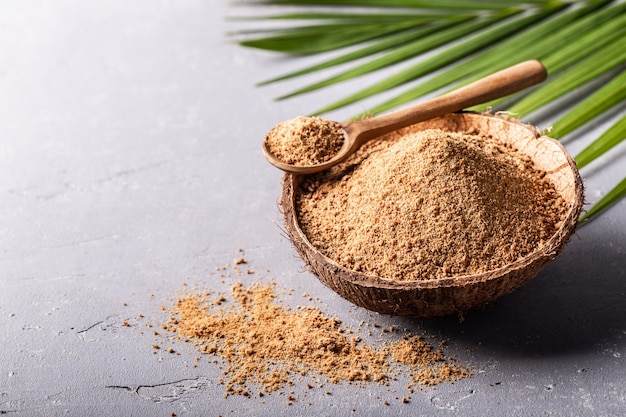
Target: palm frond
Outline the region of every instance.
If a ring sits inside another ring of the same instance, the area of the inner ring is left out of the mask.
[[[523,45],[523,50],[507,54],[503,51],[500,55],[510,60],[522,57],[526,59],[533,57],[542,61],[549,74],[553,75],[586,57],[600,48],[620,40],[626,32],[626,15],[616,16],[616,12],[624,11],[626,4],[594,11],[590,9],[576,9],[569,13],[560,15],[546,26],[544,30],[534,31],[534,29],[543,29],[544,25],[540,25],[502,43],[498,46],[507,46],[512,41],[519,45]],[[508,100],[500,99],[474,107],[474,110],[484,111],[489,108],[500,108],[500,104]],[[570,14],[578,16],[576,20],[560,20]],[[470,82],[487,74],[488,69],[477,76],[471,78],[466,82]],[[512,110],[508,111],[515,111],[522,115],[527,114],[521,109]],[[498,60],[498,55],[492,55],[492,60]],[[491,52],[499,53],[498,48],[493,48]],[[553,81],[549,80],[544,86]]]
[[[243,40],[239,43],[243,46],[285,53],[306,55],[332,51],[402,31],[415,25],[413,22],[395,22],[393,23],[348,24],[342,23],[335,23],[307,26],[284,31],[280,33],[258,39]]]
[[[469,35],[482,28],[491,25],[494,21],[503,18],[499,16],[491,19],[472,21],[461,24],[451,25],[446,29],[440,31],[432,30],[428,27],[424,28],[423,35],[413,41],[398,47],[385,55],[355,67],[332,77],[308,86],[281,97],[279,99],[287,98],[309,92],[363,75],[389,66],[404,61],[422,53],[432,50],[440,46]]]
[[[565,71],[556,75],[547,83],[538,88],[510,107],[510,111],[514,113],[527,114],[544,106],[550,103],[581,86],[618,67],[626,63],[626,42],[616,45],[611,44],[604,47],[573,65]]]
[[[610,109],[626,101],[626,70],[622,71],[594,93],[582,101],[554,124],[550,132],[552,137],[561,138],[598,117]],[[579,168],[581,162],[579,160]]]
[[[588,221],[595,217],[612,205],[618,201],[626,196],[626,176],[622,181],[606,194],[606,195],[593,205],[593,207],[582,215],[579,220],[579,223],[583,223]]]
[[[409,31],[405,31],[382,38],[371,43],[364,47],[337,57],[303,69],[293,72],[263,82],[258,85],[264,85],[304,75],[343,64],[387,50],[397,48],[396,50],[402,48],[408,44],[412,44],[415,40],[420,39],[427,35],[433,35],[458,23],[473,18],[464,16],[455,22],[439,22],[431,24],[427,24]],[[299,94],[300,90],[278,98],[282,99]],[[313,91],[312,87],[308,87],[309,91]],[[358,65],[356,69],[362,68]],[[327,81],[327,86],[331,84]]]
[[[574,158],[579,168],[582,168],[590,163],[626,139],[626,115],[625,115],[600,136],[584,149]]]
[[[538,15],[524,16],[519,16],[517,12],[510,10],[491,18],[491,24],[501,23],[495,26],[490,26],[465,40],[456,43],[440,53],[425,59],[410,67],[396,73],[383,80],[314,112],[313,114],[322,114],[351,104],[371,96],[385,92],[395,87],[402,85],[440,69],[469,55],[516,31],[521,30],[540,18]]]
[[[295,13],[287,13],[271,15],[233,17],[229,20],[250,21],[292,20],[303,21],[323,21],[339,23],[359,23],[363,24],[372,23],[379,23],[383,22],[387,23],[413,21],[426,23],[434,21],[449,19],[454,20],[463,14],[448,10],[434,10],[427,13],[418,13],[414,11],[411,14],[404,11],[392,13],[352,12],[335,13],[321,12]],[[253,33],[256,31],[249,31],[233,32],[236,33]],[[467,11],[466,16],[474,16],[477,14],[468,12]]]
[[[235,32],[241,45],[292,55],[307,55],[342,50],[330,59],[324,59],[313,65],[264,81],[261,86],[340,66],[349,66],[330,76],[282,95],[279,100],[304,94],[403,63],[395,72],[311,113],[321,114],[347,107],[362,100],[384,93],[391,98],[370,107],[366,113],[375,114],[387,111],[434,92],[456,88],[503,68],[528,59],[540,59],[548,69],[549,79],[533,90],[473,108],[483,110],[487,108],[507,109],[520,115],[525,115],[566,99],[575,105],[554,123],[551,135],[563,138],[614,109],[621,109],[626,98],[626,3],[622,0],[470,0],[422,1],[418,0],[240,0],[236,5],[275,8],[288,7],[290,11],[253,18],[287,23],[283,28]],[[626,138],[626,122],[623,117],[595,140],[575,158],[581,169],[611,149]],[[626,194],[623,180],[580,219],[590,219]],[[414,58],[417,63],[405,65]]]
[[[498,9],[503,7],[510,2],[505,1],[483,0],[463,1],[465,0],[438,0],[437,2],[416,0],[252,0],[245,2],[240,2],[249,5],[295,6],[346,6],[375,7],[388,8],[392,7],[409,8],[438,9],[473,10]],[[544,1],[529,1],[528,3],[536,2],[541,3]]]
[[[384,112],[402,105],[445,87],[460,87],[496,71],[524,60],[534,59],[566,45],[570,41],[572,34],[581,31],[586,31],[602,23],[604,18],[612,13],[607,11],[600,16],[591,19],[587,14],[594,11],[599,5],[593,4],[583,7],[552,15],[534,25],[527,30],[514,35],[489,48],[471,56],[464,60],[456,63],[443,72],[429,79],[427,83],[419,84],[384,102],[368,110],[373,114]],[[476,106],[474,110],[484,111],[498,103],[493,102],[480,106]],[[584,22],[578,20],[581,16],[585,16]]]

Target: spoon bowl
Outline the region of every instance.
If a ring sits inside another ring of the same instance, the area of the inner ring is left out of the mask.
[[[443,95],[388,114],[341,124],[344,138],[343,145],[335,155],[327,161],[315,165],[299,166],[286,163],[273,154],[266,139],[262,145],[262,150],[265,157],[272,165],[286,172],[305,175],[324,171],[342,162],[369,140],[417,123],[483,103],[520,91],[528,87],[539,83],[546,79],[547,72],[544,66],[537,60],[530,60],[504,69],[449,93]]]

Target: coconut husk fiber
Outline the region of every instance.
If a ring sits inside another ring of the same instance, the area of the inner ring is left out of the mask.
[[[299,226],[296,201],[304,176],[292,174],[284,174],[280,205],[284,218],[286,229],[295,248],[313,273],[326,285],[344,298],[359,306],[383,314],[413,317],[423,317],[460,314],[468,310],[480,307],[518,288],[533,278],[550,262],[560,254],[575,230],[584,199],[582,182],[574,162],[561,143],[541,134],[535,127],[503,116],[484,113],[463,112],[451,114],[414,125],[404,129],[406,134],[428,129],[439,129],[452,132],[490,134],[530,156],[537,168],[546,172],[546,176],[568,205],[564,221],[553,236],[531,253],[500,268],[477,274],[453,276],[443,278],[400,281],[369,275],[346,268],[324,255],[312,245]]]

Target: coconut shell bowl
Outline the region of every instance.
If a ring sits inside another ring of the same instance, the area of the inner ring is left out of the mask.
[[[534,278],[543,268],[560,255],[576,228],[584,199],[582,182],[575,163],[561,144],[555,140],[544,135],[535,127],[503,116],[486,113],[461,112],[450,114],[413,125],[403,129],[407,133],[433,129],[470,134],[478,132],[493,135],[505,144],[511,145],[529,156],[537,168],[543,170],[567,205],[565,217],[552,237],[527,255],[499,268],[476,274],[453,276],[435,279],[403,280],[393,280],[380,276],[373,276],[349,269],[326,256],[313,246],[300,227],[296,203],[305,175],[285,173],[283,179],[282,192],[279,204],[284,216],[285,226],[291,241],[302,259],[320,281],[347,300],[359,306],[382,314],[411,317],[427,317],[457,314],[461,315],[468,310],[480,308],[506,294],[510,293]]]

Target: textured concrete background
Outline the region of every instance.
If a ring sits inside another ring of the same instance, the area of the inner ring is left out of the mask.
[[[41,415],[225,416],[240,415],[353,415],[431,415],[529,415],[616,416],[626,414],[625,370],[626,322],[626,200],[599,219],[581,228],[561,257],[523,288],[480,311],[468,313],[461,324],[456,317],[418,321],[378,316],[342,300],[306,272],[284,234],[277,205],[281,174],[264,161],[259,146],[264,133],[278,122],[315,109],[363,83],[357,81],[292,101],[276,103],[271,98],[290,89],[291,83],[257,89],[253,84],[304,64],[241,48],[229,42],[224,33],[242,27],[224,18],[242,12],[223,1],[26,1],[0,3],[0,323],[4,333],[0,347],[0,414],[32,416]],[[407,394],[402,378],[388,387],[332,385],[332,395],[298,386],[292,388],[300,400],[287,407],[285,397],[277,394],[257,398],[223,397],[218,368],[203,361],[194,369],[195,348],[177,341],[154,337],[147,325],[158,325],[166,318],[160,307],[171,302],[184,283],[220,291],[239,279],[247,283],[273,280],[294,292],[284,302],[301,304],[303,291],[320,298],[319,307],[355,330],[361,321],[393,325],[449,342],[446,352],[473,368],[474,378],[417,391],[407,405],[395,399]],[[626,154],[624,146],[583,172],[590,201],[595,201],[623,176]],[[214,268],[232,263],[241,246],[253,275],[219,277]],[[624,111],[623,107],[567,145],[575,153],[601,128]],[[341,120],[367,107],[367,103],[328,116]],[[174,347],[180,354],[153,353],[154,342]],[[531,120],[544,127],[551,123],[549,114]]]

